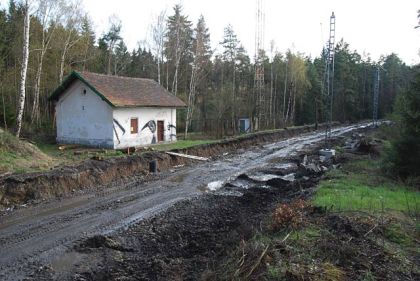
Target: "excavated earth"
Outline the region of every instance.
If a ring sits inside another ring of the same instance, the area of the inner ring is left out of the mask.
[[[212,157],[212,161],[198,163],[155,152],[107,161],[89,161],[73,168],[69,167],[47,173],[8,177],[1,180],[2,203],[6,208],[0,218],[0,280],[180,280],[215,279],[210,273],[220,259],[242,239],[246,239],[260,227],[262,219],[280,202],[310,196],[323,172],[302,167],[301,163],[304,155],[311,155],[317,152],[323,139],[324,131],[312,132],[310,127],[255,136],[196,148],[181,152],[202,156]],[[338,142],[344,135],[360,130],[366,130],[367,123],[334,128],[333,134]],[[160,171],[156,176],[147,173],[148,163],[152,159],[158,159]]]
[[[92,189],[98,190],[118,184],[123,184],[148,176],[149,164],[150,160],[157,160],[160,172],[168,171],[174,167],[192,163],[190,159],[181,158],[158,152],[145,152],[138,155],[109,159],[101,161],[92,159],[75,166],[68,166],[60,167],[48,172],[43,172],[9,175],[0,179],[0,208],[14,208],[26,203],[38,203],[44,200],[59,197],[72,196],[75,192]],[[200,145],[191,148],[172,151],[215,159],[227,153],[233,152],[239,149],[269,143],[300,134],[313,131],[315,126],[302,126],[271,132],[265,132],[249,135],[239,138],[227,139],[217,143]]]

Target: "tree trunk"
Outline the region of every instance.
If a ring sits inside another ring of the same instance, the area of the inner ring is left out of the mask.
[[[41,80],[43,64],[43,61],[45,53],[42,49],[36,75],[36,80],[34,90],[34,97],[32,109],[31,118],[31,123],[33,124],[37,124],[39,120],[39,108],[40,88]]]
[[[290,114],[291,104],[292,93],[290,90],[288,98],[287,111],[285,115],[284,124],[286,126],[287,126],[288,120],[290,115],[288,114]]]
[[[6,106],[5,102],[3,88],[3,84],[1,87],[0,85],[2,99],[3,111],[3,115],[4,129],[7,130],[7,126],[6,113]]]
[[[63,47],[63,50],[61,55],[60,64],[60,70],[59,81],[61,85],[64,76],[64,72],[65,60],[67,52],[70,46],[70,43],[72,32],[70,32]]]
[[[292,124],[293,125],[294,125],[295,119],[295,115],[296,99],[296,91],[294,88],[293,95],[293,101],[291,107],[291,116],[290,114],[291,118],[290,120]]]
[[[235,94],[236,75],[235,62],[233,62],[233,79],[232,84],[233,82],[232,89],[232,127],[233,133],[235,136],[236,132],[236,103],[236,92]]]
[[[107,75],[111,75],[111,63],[113,52],[114,47],[114,43],[112,42],[111,41],[109,48],[108,58],[107,67]]]
[[[29,36],[30,22],[29,7],[28,0],[26,0],[25,3],[24,33],[23,40],[22,64],[21,70],[20,81],[20,85],[19,98],[17,107],[16,126],[16,131],[15,133],[16,137],[19,137],[21,132],[22,122],[25,102],[26,88],[26,83],[27,73],[29,54]]]
[[[274,84],[273,77],[273,62],[271,62],[270,75],[270,92],[269,109],[269,121],[272,125],[273,111],[273,82]]]
[[[286,123],[286,102],[287,86],[288,70],[288,65],[289,61],[287,61],[286,64],[285,79],[284,84],[283,101],[283,113],[282,111],[283,118],[283,122]]]
[[[184,137],[186,140],[187,136],[189,127],[191,124],[192,115],[195,97],[196,77],[196,69],[194,65],[192,68],[190,84],[190,88],[188,100],[187,114],[186,119],[185,129],[185,133]]]
[[[173,80],[172,91],[175,96],[177,95],[178,79],[178,72],[179,64],[177,61],[175,68],[174,78]]]
[[[158,84],[161,85],[161,81],[160,76],[161,76],[160,71],[161,73],[160,68],[160,58],[158,58],[157,63],[157,72]]]
[[[169,90],[169,65],[167,61],[166,63],[166,90],[170,91]]]
[[[66,45],[63,49],[63,50],[60,61],[60,68],[59,83],[61,84],[63,80],[64,72],[65,57],[66,55],[67,50],[67,46]]]

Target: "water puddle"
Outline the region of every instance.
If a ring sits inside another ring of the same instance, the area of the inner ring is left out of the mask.
[[[243,193],[240,192],[235,190],[220,190],[214,193],[217,195],[226,196],[240,197],[243,196]]]
[[[222,181],[213,181],[215,182],[211,182],[207,184],[207,189],[210,191],[215,191],[221,188],[224,184],[224,182]]]
[[[277,178],[281,178],[280,177],[279,175],[271,174],[261,174],[257,175],[249,175],[249,178],[255,181],[261,182],[265,182],[271,179]]]
[[[282,169],[286,170],[287,169],[297,168],[297,165],[293,163],[279,163],[275,165],[274,164],[274,168],[278,169]]]
[[[284,180],[292,182],[295,181],[295,174],[293,173],[291,173],[284,176],[279,177]]]

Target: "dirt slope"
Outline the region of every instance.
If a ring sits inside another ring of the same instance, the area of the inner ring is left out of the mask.
[[[52,163],[52,159],[41,151],[34,145],[26,141],[20,140],[15,137],[9,133],[4,131],[0,129],[0,175],[8,173],[12,171],[25,171],[37,168],[46,168]]]
[[[9,175],[0,179],[0,207],[6,208],[16,205],[41,202],[43,200],[59,197],[71,196],[76,191],[90,189],[101,189],[115,182],[126,182],[132,180],[131,177],[148,174],[149,162],[153,159],[158,160],[159,171],[166,171],[174,166],[188,164],[191,160],[172,156],[159,152],[147,152],[137,155],[108,159],[103,161],[89,160],[74,166],[66,166],[46,172],[41,172]],[[263,132],[226,140],[217,143],[202,145],[182,150],[174,151],[200,156],[216,158],[233,151],[250,147],[254,145],[260,145],[314,130],[314,126],[304,126],[270,132]],[[34,159],[43,163],[43,158],[46,162],[49,158],[44,155],[32,145],[24,144],[28,151],[32,151]]]

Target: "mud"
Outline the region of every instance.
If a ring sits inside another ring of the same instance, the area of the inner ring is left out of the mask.
[[[179,202],[161,214],[141,222],[111,236],[97,236],[88,239],[75,246],[70,253],[76,252],[85,255],[85,258],[65,273],[52,270],[41,271],[35,278],[75,280],[198,280],[203,279],[214,280],[212,273],[217,262],[233,250],[242,239],[250,239],[253,234],[258,231],[266,217],[279,202],[286,202],[296,198],[305,198],[310,195],[309,189],[315,185],[319,179],[319,174],[307,179],[299,179],[293,182],[268,180],[271,188],[262,187],[266,182],[260,182],[260,187],[253,187],[243,191],[241,196],[229,196],[214,194],[208,194],[195,199]]]
[[[302,170],[299,165],[304,155],[316,150],[324,137],[323,132],[310,132],[291,138],[245,149],[241,148],[232,153],[217,157],[212,161],[202,162],[177,168],[172,167],[153,176],[147,175],[132,176],[106,186],[95,186],[84,193],[74,192],[69,196],[19,208],[2,214],[0,224],[0,280],[73,280],[119,278],[113,272],[119,272],[120,280],[150,279],[148,280],[165,279],[175,280],[171,276],[193,279],[209,271],[220,257],[227,253],[232,245],[261,227],[261,218],[278,202],[287,201],[291,198],[311,196],[320,174]],[[334,129],[333,134],[338,137],[364,128],[367,124],[357,124]],[[270,187],[268,180],[284,177],[282,181],[272,181]],[[285,177],[294,172],[294,180]],[[215,187],[210,191],[209,186]]]
[[[68,166],[57,168],[48,172],[44,172],[23,174],[16,174],[0,178],[0,207],[6,208],[15,207],[23,204],[36,203],[53,198],[70,196],[75,192],[90,189],[103,189],[110,185],[121,184],[131,181],[136,177],[148,175],[149,167],[149,162],[155,158],[158,162],[159,171],[166,171],[174,166],[190,164],[192,160],[167,155],[166,153],[152,152],[146,152],[136,155],[100,161],[91,159],[74,166]],[[215,158],[224,154],[256,145],[261,145],[314,130],[314,126],[303,126],[271,132],[263,132],[225,140],[218,143],[197,146],[192,148],[173,151],[199,156]]]

